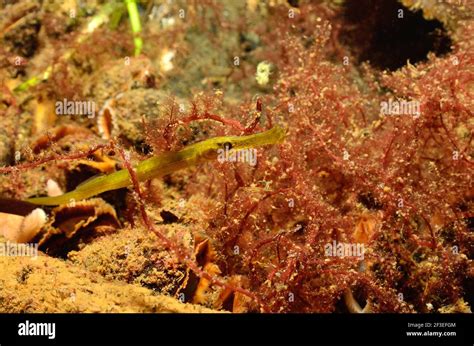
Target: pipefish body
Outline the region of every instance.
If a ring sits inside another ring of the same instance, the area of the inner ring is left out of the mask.
[[[176,171],[199,164],[206,161],[212,160],[217,158],[218,149],[226,149],[238,150],[252,148],[280,143],[284,140],[285,134],[285,130],[280,127],[276,126],[271,129],[266,131],[250,135],[242,136],[225,136],[212,138],[186,146],[182,150],[175,152],[168,152],[152,157],[141,162],[134,167],[139,181],[144,181],[154,178],[161,177]],[[26,199],[26,202],[34,204],[51,206],[69,203],[72,201],[78,201],[89,198],[104,192],[129,187],[132,183],[128,169],[123,169],[107,175],[94,178],[80,185],[74,190],[58,196],[50,197],[38,197]]]

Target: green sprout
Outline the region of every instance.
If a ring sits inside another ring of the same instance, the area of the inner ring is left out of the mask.
[[[16,87],[14,88],[14,92],[21,92],[25,91],[31,87],[35,86],[41,82],[46,80],[50,77],[52,70],[52,66],[50,65],[41,75],[37,76],[35,76],[22,83]]]

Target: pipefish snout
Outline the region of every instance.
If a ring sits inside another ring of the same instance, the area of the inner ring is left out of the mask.
[[[145,181],[150,179],[164,176],[173,172],[205,162],[216,158],[218,149],[230,148],[237,150],[253,148],[280,143],[285,139],[286,132],[283,128],[276,126],[271,129],[266,131],[250,135],[242,136],[225,136],[212,138],[189,145],[176,152],[167,152],[150,158],[140,162],[135,168],[139,181]],[[132,183],[128,169],[123,169],[116,172],[103,176],[98,177],[88,181],[79,186],[74,190],[58,196],[50,197],[38,197],[26,199],[27,202],[39,205],[57,205],[64,204],[89,198],[104,192],[118,189],[130,186]]]

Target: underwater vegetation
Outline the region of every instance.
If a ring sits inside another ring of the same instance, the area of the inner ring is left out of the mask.
[[[474,303],[474,143],[474,5],[468,1],[381,0],[217,1],[10,1],[0,2],[0,238],[9,251],[31,246],[37,251],[39,263],[0,250],[0,312],[162,312],[229,312],[422,313],[470,312]],[[62,290],[53,284],[52,271],[65,278]],[[33,304],[27,295],[42,297]]]

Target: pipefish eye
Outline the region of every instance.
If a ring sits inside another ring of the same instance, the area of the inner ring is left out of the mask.
[[[223,148],[229,150],[231,150],[233,148],[233,144],[230,142],[226,142],[222,144]]]

